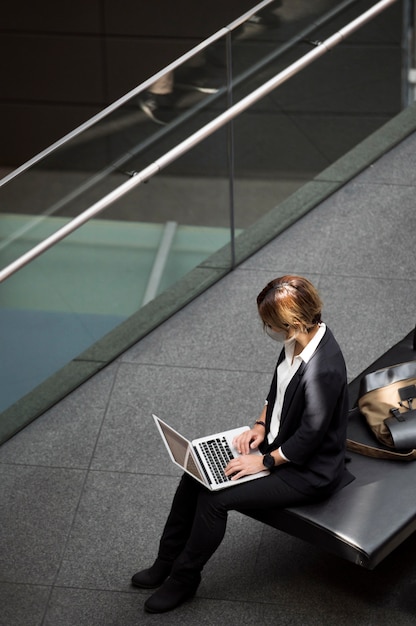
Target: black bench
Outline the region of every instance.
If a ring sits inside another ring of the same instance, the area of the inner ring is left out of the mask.
[[[407,462],[375,459],[348,452],[349,468],[356,478],[352,483],[323,503],[289,508],[282,511],[243,511],[246,515],[294,536],[310,542],[319,547],[367,569],[372,569],[416,530],[416,461]],[[360,380],[367,372],[391,365],[416,359],[416,329],[377,360],[349,385],[350,406],[354,408],[358,396]],[[351,411],[348,437],[375,446],[373,436],[357,411]]]

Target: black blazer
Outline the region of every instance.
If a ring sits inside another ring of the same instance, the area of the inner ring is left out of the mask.
[[[282,410],[280,427],[278,435],[272,444],[268,444],[267,438],[277,389],[277,370],[275,373],[267,399],[268,403],[266,415],[266,438],[260,447],[262,453],[270,452],[282,446],[282,451],[291,462],[279,466],[275,469],[284,481],[305,494],[327,496],[351,481],[353,477],[345,468],[346,435],[348,415],[348,400],[346,366],[341,350],[331,331],[327,329],[309,363],[302,363],[290,382],[285,394]],[[283,348],[278,361],[278,366],[285,356]]]

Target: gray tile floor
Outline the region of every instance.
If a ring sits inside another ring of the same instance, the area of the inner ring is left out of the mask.
[[[277,624],[297,626],[415,624],[416,605],[416,538],[411,537],[371,573],[322,552],[309,545],[233,512],[225,540],[208,565],[195,600],[172,613],[156,617],[143,613],[142,605],[148,593],[130,587],[130,575],[152,561],[179,474],[167,458],[150,416],[153,411],[191,437],[252,421],[260,412],[276,357],[276,347],[263,336],[256,313],[255,296],[270,278],[288,272],[305,274],[319,287],[324,301],[324,320],[330,325],[344,350],[350,379],[412,329],[415,322],[416,274],[414,235],[416,231],[416,137],[414,133],[377,162],[90,380],[0,448],[1,495],[0,626],[127,626],[139,624]]]

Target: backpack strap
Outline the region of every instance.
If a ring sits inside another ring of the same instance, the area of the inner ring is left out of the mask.
[[[387,450],[357,442],[347,438],[347,449],[350,451],[374,458],[389,460],[411,461],[416,459],[416,449],[411,450],[403,453],[391,450]]]

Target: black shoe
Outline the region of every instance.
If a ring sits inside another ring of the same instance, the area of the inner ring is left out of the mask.
[[[173,98],[171,94],[161,95],[163,94],[154,94],[149,91],[146,91],[139,95],[137,102],[142,111],[153,121],[164,126],[174,119],[177,113],[174,108]]]
[[[204,94],[214,94],[219,91],[220,87],[225,86],[226,82],[225,76],[222,85],[219,80],[211,79],[202,77],[194,80],[184,87]]]
[[[170,577],[165,582],[154,594],[148,598],[144,605],[145,612],[154,613],[163,613],[175,609],[187,600],[194,596],[200,581],[193,583],[194,584],[180,582]]]
[[[247,23],[269,28],[275,28],[279,27],[281,22],[278,16],[271,11],[264,10],[251,16],[247,21]]]
[[[154,564],[150,568],[142,570],[133,575],[131,580],[132,584],[138,587],[146,589],[150,589],[158,587],[164,582],[171,572],[172,566],[171,562],[160,560],[162,559],[157,558]]]
[[[178,74],[176,85],[179,89],[195,91],[206,94],[213,94],[218,92],[220,88],[226,86],[226,76],[225,71],[212,69],[209,70],[196,68],[188,68],[183,72]]]

